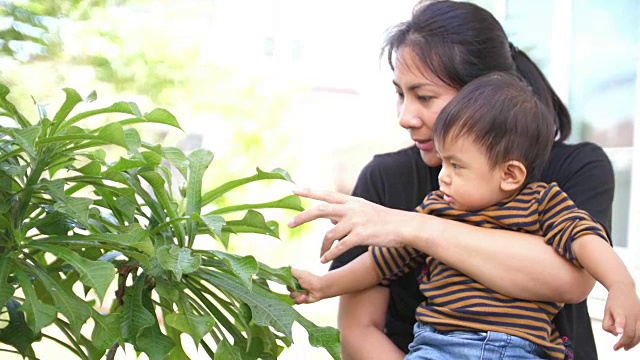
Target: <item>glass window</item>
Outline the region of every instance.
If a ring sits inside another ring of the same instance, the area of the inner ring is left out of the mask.
[[[587,0],[564,2],[549,0],[530,2],[511,0],[498,0],[493,4],[505,4],[501,20],[510,39],[515,45],[526,51],[548,77],[556,90],[566,103],[573,117],[573,131],[569,142],[588,141],[596,143],[604,148],[611,160],[615,171],[616,190],[613,207],[612,240],[617,247],[629,248],[629,238],[632,179],[631,175],[633,167],[634,124],[637,120],[636,110],[638,106],[637,81],[638,57],[640,46],[640,2],[636,0],[607,1],[601,0]]]
[[[572,45],[570,49],[569,98],[568,104],[574,120],[573,140],[591,141],[597,143],[605,148],[614,166],[616,181],[616,193],[614,198],[612,239],[616,246],[628,247],[629,212],[631,193],[631,174],[633,159],[635,109],[637,96],[636,92],[637,70],[640,26],[637,20],[640,16],[640,2],[633,0],[623,0],[614,2],[597,0],[573,1],[572,16]]]

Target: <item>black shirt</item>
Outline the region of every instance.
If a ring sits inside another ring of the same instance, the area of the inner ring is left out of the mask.
[[[600,147],[591,143],[569,144],[556,143],[553,147],[548,164],[540,180],[546,182],[556,182],[580,208],[588,212],[610,232],[611,222],[611,205],[613,200],[614,186],[613,170],[609,159]],[[413,211],[429,192],[438,188],[438,175],[440,168],[428,167],[423,161],[415,145],[395,152],[377,155],[362,170],[355,185],[352,195],[392,208]],[[385,333],[404,352],[408,352],[408,345],[413,339],[412,329],[415,322],[415,309],[424,298],[418,289],[418,268],[415,273],[409,273],[390,284],[390,297],[385,326]],[[572,344],[575,359],[586,360],[597,359],[597,353],[589,315],[587,310],[586,301],[574,305],[568,304],[556,315],[554,322],[561,334],[568,337]],[[356,247],[346,252],[332,262],[331,269],[341,267],[366,251],[366,247]]]

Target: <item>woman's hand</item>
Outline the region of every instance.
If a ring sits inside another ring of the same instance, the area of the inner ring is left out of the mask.
[[[412,213],[387,208],[360,198],[346,195],[338,192],[304,189],[293,191],[296,195],[325,202],[305,210],[294,217],[288,224],[292,228],[320,218],[330,219],[335,226],[325,234],[321,248],[321,262],[326,263],[334,259],[347,250],[358,245],[371,245],[391,247],[403,246],[400,242],[396,232],[402,230],[407,224],[402,222],[402,217]],[[336,240],[340,240],[334,247],[333,245]]]

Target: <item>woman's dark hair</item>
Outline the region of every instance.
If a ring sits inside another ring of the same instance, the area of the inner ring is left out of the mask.
[[[527,170],[526,184],[534,181],[538,181],[549,156],[553,142],[554,124],[552,111],[533,93],[531,88],[520,77],[503,72],[496,72],[478,77],[463,87],[460,91],[439,113],[433,128],[434,139],[439,147],[446,146],[446,142],[466,135],[484,151],[491,166],[494,167],[512,160],[520,161]]]
[[[472,3],[443,0],[439,1],[422,1],[416,5],[410,20],[402,23],[391,29],[383,47],[383,54],[386,53],[390,66],[394,70],[394,55],[403,47],[409,48],[425,68],[446,84],[459,90],[474,79],[495,71],[516,73],[526,80],[540,100],[555,112],[555,137],[560,143],[568,138],[571,131],[571,119],[568,111],[541,71],[525,53],[514,46],[509,42],[503,28],[490,12]]]

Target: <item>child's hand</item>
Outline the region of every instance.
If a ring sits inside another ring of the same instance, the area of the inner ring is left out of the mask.
[[[640,342],[640,300],[637,295],[634,286],[624,285],[619,285],[610,287],[605,309],[605,312],[602,326],[604,330],[616,336],[623,334],[614,346],[614,350],[616,351],[622,348],[628,350],[634,347]]]
[[[292,268],[291,272],[293,276],[298,282],[300,286],[303,290],[298,291],[290,289],[290,296],[294,301],[297,304],[313,303],[323,299],[321,292],[321,277],[304,270]]]

